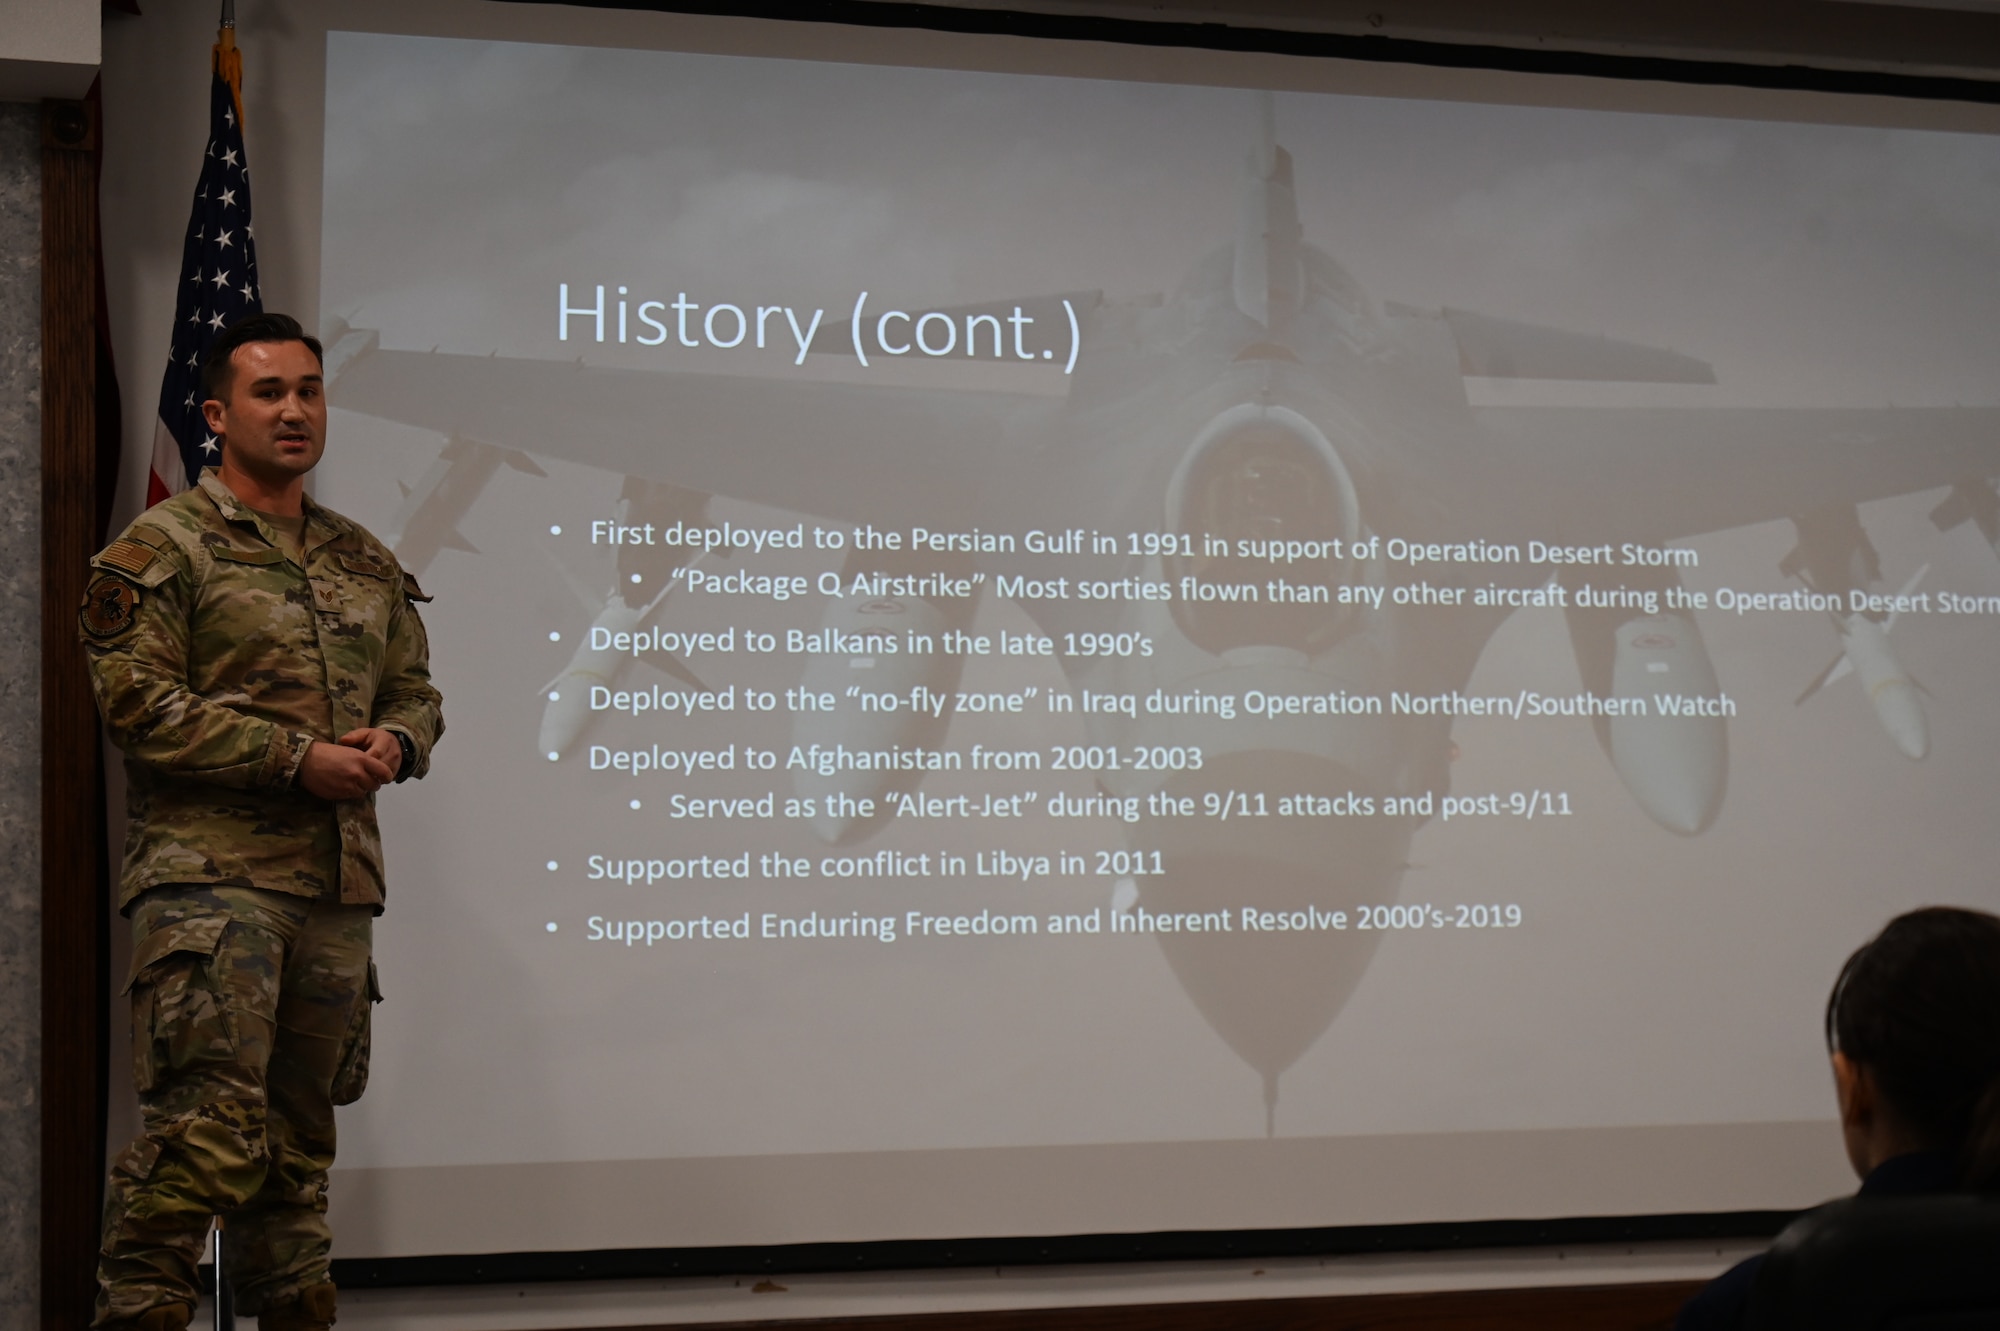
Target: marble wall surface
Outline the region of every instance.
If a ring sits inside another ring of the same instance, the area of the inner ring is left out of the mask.
[[[0,103],[0,1331],[27,1331],[38,1319],[40,1003],[40,706],[41,522],[40,413],[41,207],[39,106]]]

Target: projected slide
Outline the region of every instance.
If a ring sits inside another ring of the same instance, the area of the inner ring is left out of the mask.
[[[1506,1135],[1790,1125],[1833,1141],[1817,1009],[1842,956],[1892,913],[1927,900],[2000,905],[2000,557],[2000,147],[1981,135],[333,33],[329,40],[321,308],[335,408],[319,498],[371,525],[422,583],[449,730],[430,780],[383,796],[391,884],[374,1089],[343,1121],[343,1163],[362,1170],[982,1152],[1002,1179],[1012,1152],[1424,1136],[1505,1146]],[[1837,1171],[1771,1186],[1776,1207],[1838,1188]],[[889,1203],[846,1238],[921,1232]]]

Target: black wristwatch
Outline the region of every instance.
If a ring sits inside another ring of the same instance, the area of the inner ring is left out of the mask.
[[[402,731],[391,731],[400,746],[402,758],[400,767],[394,781],[400,783],[408,779],[413,775],[417,760],[417,750],[413,740]]]

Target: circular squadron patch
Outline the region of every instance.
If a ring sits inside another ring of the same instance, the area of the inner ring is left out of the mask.
[[[110,640],[121,636],[133,626],[140,599],[139,589],[123,579],[108,574],[99,576],[89,584],[81,611],[81,626],[89,636],[98,640]]]

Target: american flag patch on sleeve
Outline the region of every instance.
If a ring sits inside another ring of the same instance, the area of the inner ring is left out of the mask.
[[[140,575],[158,557],[157,552],[140,542],[122,537],[100,554],[96,562],[100,565],[134,575]]]

